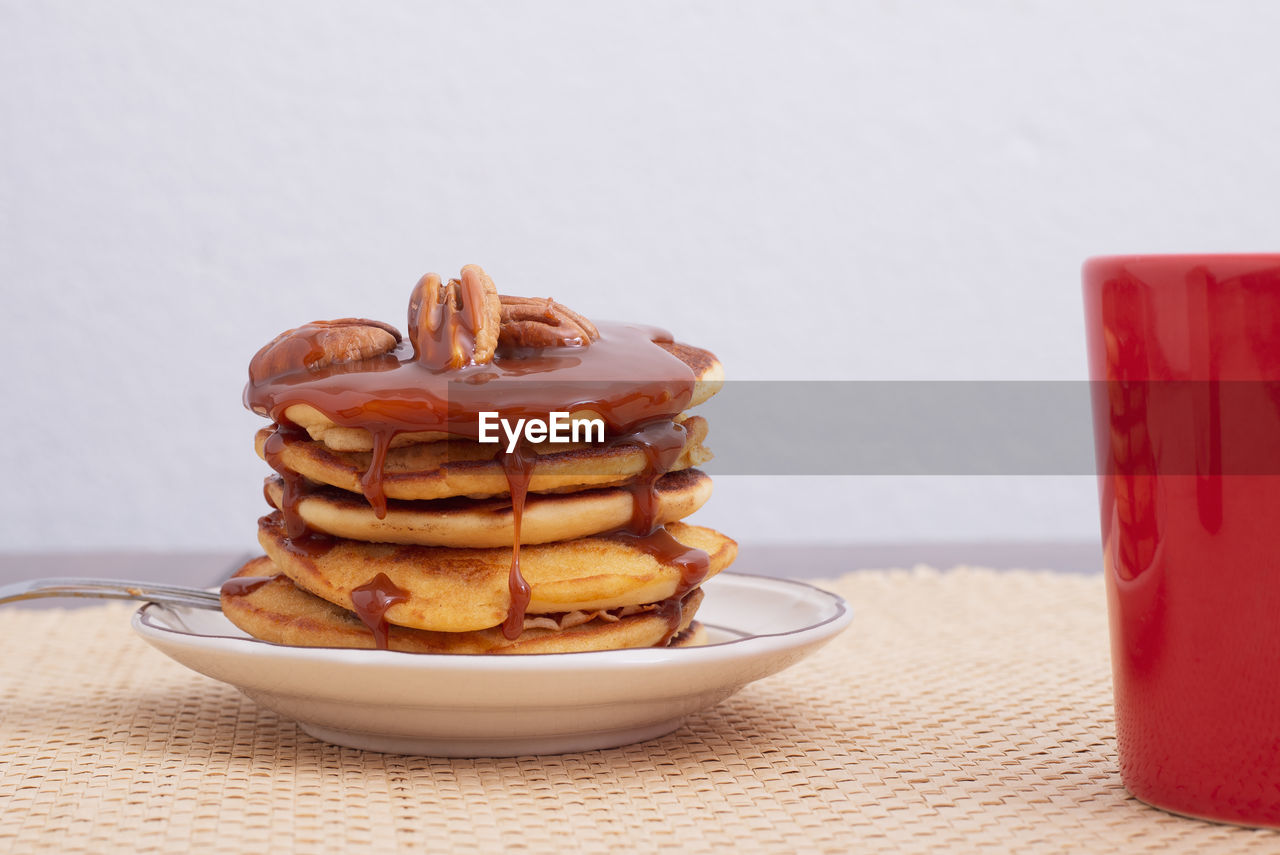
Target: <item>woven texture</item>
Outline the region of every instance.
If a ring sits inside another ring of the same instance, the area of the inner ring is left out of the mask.
[[[855,573],[829,585],[854,604],[855,624],[812,659],[754,685],[665,738],[625,748],[571,755],[484,760],[445,760],[366,753],[322,744],[223,685],[186,671],[132,636],[123,604],[67,611],[5,611],[0,666],[0,851],[181,852],[326,852],[404,847],[420,851],[650,851],[668,847],[687,853],[719,851],[1097,851],[1280,851],[1280,834],[1185,820],[1145,806],[1125,794],[1116,771],[1103,595],[1100,579],[1041,573],[919,570]]]

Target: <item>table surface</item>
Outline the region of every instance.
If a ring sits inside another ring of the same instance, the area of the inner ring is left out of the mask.
[[[664,737],[621,748],[564,755],[462,760],[380,754],[328,746],[223,683],[188,671],[150,648],[129,630],[130,604],[110,603],[79,610],[13,610],[0,629],[0,851],[170,852],[501,851],[540,853],[678,850],[683,853],[755,852],[1230,852],[1280,852],[1280,832],[1244,829],[1180,818],[1143,805],[1125,792],[1116,767],[1104,593],[1100,575],[1003,570],[861,570],[824,583],[854,605],[851,627],[807,660],[750,685],[715,707],[691,713],[681,728]]]

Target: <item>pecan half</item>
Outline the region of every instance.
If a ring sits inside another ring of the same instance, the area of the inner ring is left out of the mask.
[[[353,318],[329,321],[316,321],[282,333],[258,351],[250,362],[249,371],[251,383],[264,383],[274,378],[305,371],[318,371],[334,364],[368,360],[394,350],[401,338],[400,333],[393,326],[377,321]]]
[[[499,344],[510,347],[586,347],[599,338],[599,332],[590,320],[550,298],[532,298],[501,295],[501,323]]]
[[[436,371],[491,362],[498,342],[500,319],[499,297],[492,279],[477,264],[462,267],[460,279],[453,279],[443,286],[439,274],[430,273],[422,277],[412,293],[409,308],[409,337],[414,349],[414,358]]]

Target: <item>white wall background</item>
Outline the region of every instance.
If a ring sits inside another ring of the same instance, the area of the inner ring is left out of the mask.
[[[257,419],[239,406],[249,356],[278,331],[311,319],[356,314],[401,322],[408,291],[421,272],[479,261],[509,293],[550,294],[591,316],[653,321],[717,352],[733,378],[1069,379],[1085,376],[1078,269],[1084,255],[1110,251],[1277,249],[1280,121],[1280,5],[1257,2],[964,2],[334,3],[2,2],[0,8],[0,406],[5,407],[0,550],[136,547],[246,548],[253,543],[264,466],[250,450]],[[1096,526],[1091,478],[736,478],[723,478],[700,519],[748,541],[1093,538]],[[781,306],[812,306],[776,325]]]

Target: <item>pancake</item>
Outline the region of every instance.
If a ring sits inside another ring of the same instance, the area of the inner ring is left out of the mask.
[[[510,547],[485,549],[440,548],[305,537],[294,542],[286,536],[282,514],[277,512],[259,519],[259,542],[278,569],[305,590],[342,607],[350,608],[352,591],[382,573],[408,596],[405,602],[390,606],[385,617],[392,624],[427,630],[459,632],[487,629],[502,623],[510,603],[508,580],[512,557]],[[663,563],[624,538],[594,537],[521,548],[520,571],[532,590],[526,613],[530,615],[597,610],[659,602],[673,595],[681,581],[680,567]],[[710,559],[708,578],[733,563],[738,545],[733,540],[709,528],[673,523],[666,528],[680,544],[705,551]]]
[[[345,427],[337,425],[325,414],[309,404],[292,404],[284,410],[284,418],[307,431],[313,440],[321,441],[334,451],[373,451],[372,436],[362,427]],[[723,366],[710,351],[677,342],[655,342],[684,362],[693,372],[696,379],[689,408],[703,403],[719,391],[724,383]],[[389,444],[393,448],[424,442],[435,442],[451,439],[451,435],[438,431],[418,431],[399,434]],[[595,419],[599,414],[589,410],[572,411],[570,419]]]
[[[482,498],[509,494],[507,478],[500,459],[501,447],[467,440],[416,443],[393,449],[387,453],[381,482],[384,495],[389,499],[428,500],[456,497]],[[533,493],[556,492],[621,484],[642,473],[646,467],[645,451],[631,444],[613,447],[583,443],[564,443],[527,446],[539,454],[528,490]],[[310,480],[360,494],[360,476],[369,468],[372,455],[368,452],[339,452],[318,441],[285,441],[278,463]],[[707,436],[707,421],[699,417],[688,417],[682,423],[685,429],[685,447],[671,469],[680,470],[703,464],[713,456],[702,444]],[[255,437],[256,452],[265,460],[264,445],[274,431],[262,428]]]
[[[310,529],[337,537],[385,543],[480,548],[511,546],[514,541],[513,511],[509,498],[480,500],[448,499],[425,502],[388,501],[386,516],[380,520],[363,496],[330,487],[318,487],[305,493],[297,505],[298,514]],[[634,504],[633,495],[627,485],[568,493],[528,495],[522,516],[521,544],[536,544],[573,539],[623,528],[631,521]],[[669,473],[656,480],[655,526],[688,517],[705,503],[712,493],[712,480],[700,470],[688,469]],[[270,476],[265,483],[265,496],[278,509],[282,508],[284,484],[278,476]]]
[[[269,558],[261,557],[249,562],[237,572],[236,577],[277,577],[246,593],[222,596],[222,611],[236,626],[256,638],[278,644],[309,647],[374,648],[373,634],[354,614],[298,588],[274,566]],[[518,654],[575,652],[656,646],[672,631],[669,619],[652,609],[612,619],[598,617],[566,629],[526,628],[515,640],[507,640],[498,628],[467,632],[435,632],[389,626],[387,649],[415,653],[472,654]],[[704,636],[692,619],[703,597],[700,589],[693,589],[683,601],[676,640],[679,646],[695,644]]]

